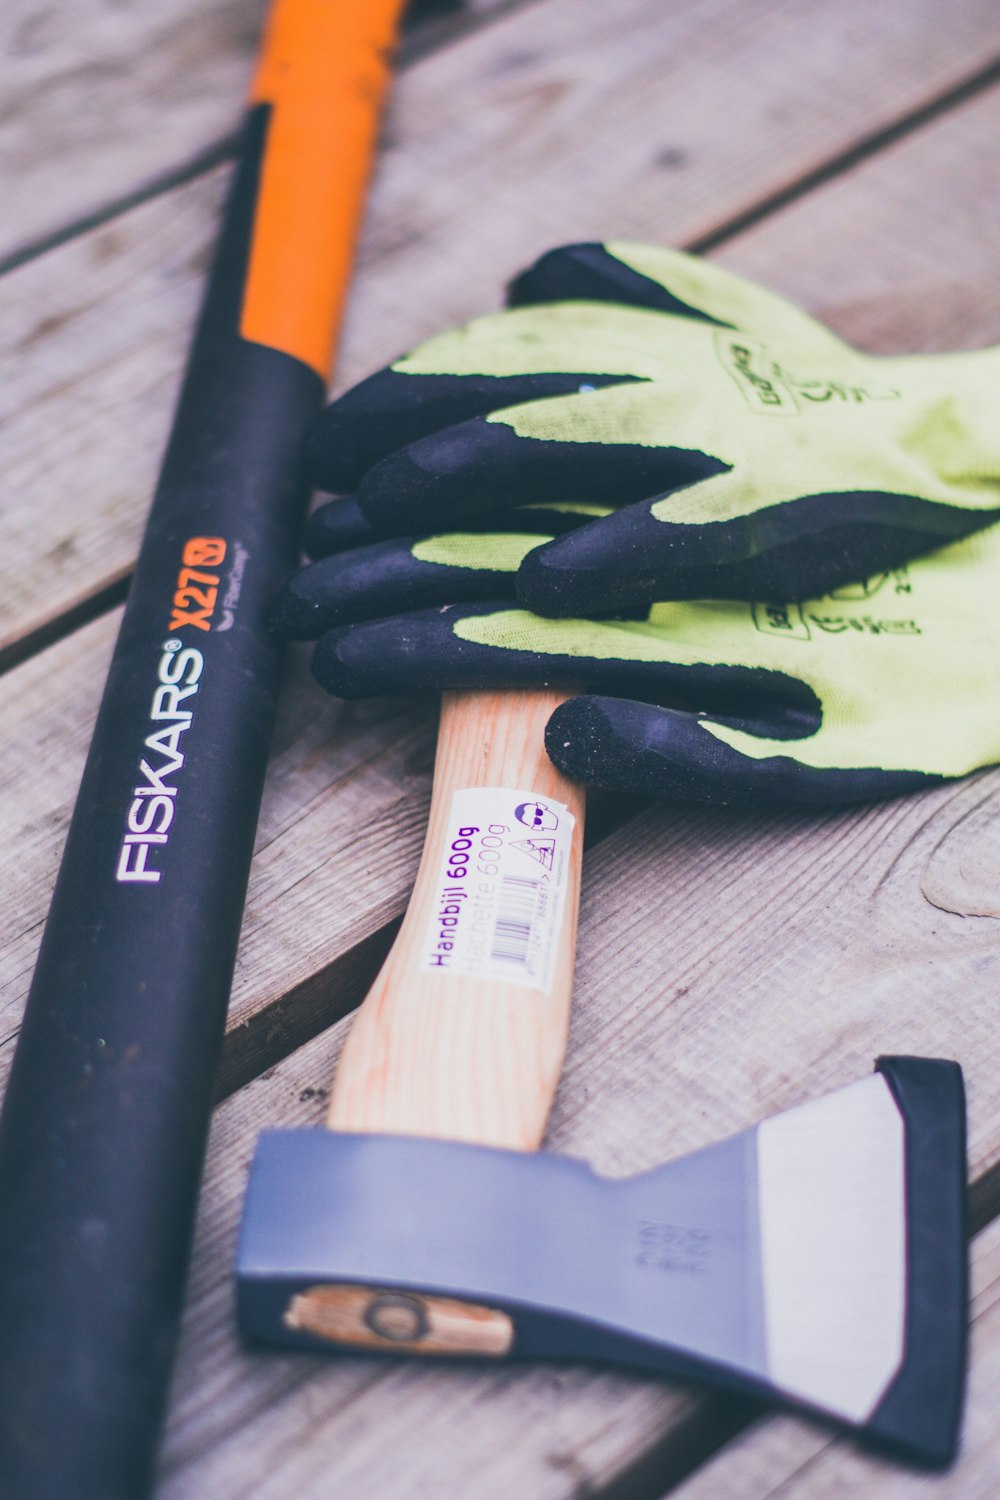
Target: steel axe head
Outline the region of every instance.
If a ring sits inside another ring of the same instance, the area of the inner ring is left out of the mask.
[[[254,1162],[238,1258],[239,1318],[245,1335],[304,1348],[614,1360],[814,1409],[919,1463],[941,1467],[955,1455],[964,1379],[966,1330],[965,1130],[962,1072],[953,1061],[884,1057],[869,1078],[773,1117],[739,1135],[631,1179],[603,1180],[580,1161],[427,1139],[319,1131],[272,1131],[262,1136]]]

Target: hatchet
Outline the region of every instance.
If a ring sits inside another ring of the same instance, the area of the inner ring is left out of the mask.
[[[342,1348],[394,1354],[608,1359],[816,1410],[915,1463],[941,1467],[955,1455],[964,1380],[966,1303],[964,1095],[961,1070],[954,1061],[883,1057],[869,1077],[631,1180],[603,1180],[581,1161],[536,1152],[558,1080],[569,1013],[584,797],[542,754],[544,724],[564,694],[465,692],[445,695],[427,839],[414,890],[399,936],[353,1024],[333,1084],[326,1130],[277,1130],[262,1135],[253,1163],[238,1255],[238,1311],[244,1335],[310,1350]]]

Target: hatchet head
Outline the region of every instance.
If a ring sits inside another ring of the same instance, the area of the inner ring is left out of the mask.
[[[239,1318],[246,1335],[304,1348],[612,1360],[816,1409],[923,1465],[944,1466],[956,1447],[965,1368],[966,1276],[964,1095],[960,1068],[948,1061],[884,1057],[868,1079],[770,1118],[744,1133],[629,1180],[605,1180],[575,1160],[429,1139],[319,1131],[275,1131],[262,1136],[252,1171],[238,1260]]]

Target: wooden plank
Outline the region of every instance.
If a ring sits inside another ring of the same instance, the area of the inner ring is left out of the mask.
[[[402,79],[370,216],[367,252],[379,261],[378,293],[401,309],[421,304],[420,334],[438,330],[442,314],[457,322],[496,302],[499,289],[523,262],[555,244],[614,235],[677,244],[699,239],[833,159],[847,155],[876,134],[982,70],[1000,49],[1000,19],[976,0],[957,17],[962,40],[948,35],[939,10],[921,0],[872,9],[855,0],[836,6],[706,0],[663,6],[649,0],[625,0],[611,8],[597,0],[550,0],[492,26]]]
[[[972,1171],[977,1174],[1000,1153],[999,1048],[992,995],[1000,961],[992,918],[967,914],[961,886],[991,852],[1000,810],[1000,770],[892,804],[833,814],[742,815],[731,810],[663,808],[603,842],[586,863],[576,999],[567,1066],[548,1138],[550,1148],[589,1159],[606,1175],[635,1172],[752,1124],[756,1119],[864,1075],[879,1052],[919,1052],[958,1057],[968,1073]],[[716,1406],[650,1378],[584,1369],[428,1370],[239,1351],[230,1321],[230,1267],[240,1193],[254,1134],[264,1124],[320,1123],[332,1064],[347,1028],[345,1021],[219,1109],[204,1197],[204,1219],[159,1500],[239,1497],[320,1499],[333,1491],[390,1496],[473,1493],[481,1500],[520,1495],[563,1499],[603,1488],[644,1455],[654,1454],[660,1474],[675,1473],[678,1445],[690,1459],[692,1435],[709,1435]],[[949,913],[925,897],[949,887]]]
[[[3,586],[7,594],[0,609],[0,650],[13,653],[26,635],[44,631],[61,615],[104,593],[131,568],[166,436],[210,246],[209,224],[218,209],[223,182],[220,173],[77,240],[0,280],[0,337],[17,362],[17,379],[4,386],[0,459],[10,499],[1,528],[7,555]]]
[[[891,145],[867,166],[843,176],[788,207],[714,252],[712,258],[748,276],[772,283],[780,263],[780,291],[803,304],[858,347],[877,352],[942,351],[1000,344],[1000,283],[995,273],[995,252],[1000,226],[988,187],[995,164],[996,90],[991,90]]]
[[[959,1463],[945,1476],[918,1476],[851,1449],[827,1433],[787,1418],[770,1418],[759,1423],[671,1493],[672,1500],[768,1500],[780,1494],[782,1500],[833,1500],[838,1497],[876,1495],[883,1500],[988,1500],[1000,1492],[1000,1448],[997,1443],[996,1411],[1000,1394],[1000,1223],[994,1223],[977,1238],[972,1249],[972,1305],[970,1373],[962,1452]]]
[[[431,331],[496,304],[503,281],[552,242],[614,233],[667,242],[691,239],[935,95],[1000,37],[995,9],[969,0],[943,11],[928,0],[875,9],[859,0],[832,7],[754,6],[723,0],[665,8],[655,0],[633,0],[611,10],[595,0],[545,0],[418,62],[399,80],[347,323],[339,380],[349,383]],[[81,613],[103,607],[130,567],[162,447],[212,237],[225,172],[218,170],[51,252],[0,280],[0,337],[17,359],[18,380],[8,383],[0,455],[8,499],[0,525],[0,648],[11,661]]]
[[[113,0],[73,0],[53,8],[32,0],[10,0],[4,8],[2,49],[5,61],[5,108],[0,129],[0,158],[3,162],[4,227],[0,239],[0,260],[139,189],[156,176],[177,168],[238,127],[267,0],[164,0],[144,0],[124,7]]]
[[[5,106],[0,122],[0,192],[6,209],[0,233],[0,265],[69,230],[77,223],[115,211],[115,206],[194,169],[202,158],[231,150],[267,10],[267,0],[138,0],[125,6],[113,0],[66,0],[55,9],[33,0],[7,0],[0,25],[0,54],[4,58]],[[423,50],[441,44],[498,5],[509,10],[511,0],[457,0],[453,7],[414,6],[409,39]]]

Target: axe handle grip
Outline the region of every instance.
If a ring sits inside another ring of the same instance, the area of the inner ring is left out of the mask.
[[[353,1024],[334,1082],[327,1123],[336,1130],[430,1136],[512,1149],[535,1150],[540,1144],[562,1066],[571,998],[584,818],[584,790],[557,771],[543,751],[546,720],[568,693],[551,690],[500,692],[475,690],[444,695],[427,836],[413,894],[399,934]],[[565,804],[575,819],[565,878],[565,897],[557,931],[555,965],[548,991],[503,979],[472,977],[421,967],[441,894],[441,874],[448,854],[453,793],[473,787],[505,787]]]

